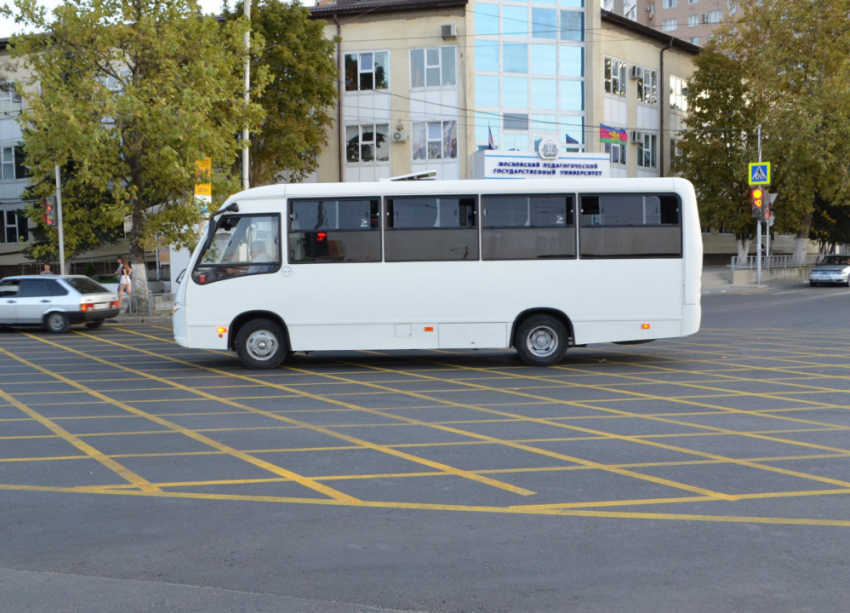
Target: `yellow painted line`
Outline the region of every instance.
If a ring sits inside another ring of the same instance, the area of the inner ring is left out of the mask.
[[[90,358],[117,368],[143,376],[204,397],[208,399],[243,409],[249,412],[318,432],[382,453],[427,466],[453,475],[525,496],[535,494],[532,491],[441,463],[430,460],[338,432],[328,428],[300,421],[275,413],[258,409],[227,399],[218,397],[196,389],[121,365],[108,362],[99,358]],[[165,356],[157,356],[162,360],[167,360],[227,376],[231,374],[213,368],[200,366]],[[322,400],[351,409],[357,406],[339,401],[331,401],[323,399],[321,397],[280,386],[280,388],[296,394]],[[98,341],[118,346],[128,350],[139,352],[156,356],[153,352],[124,345],[96,336]],[[39,337],[33,338],[82,355],[87,355],[82,352],[47,341]],[[352,498],[351,503],[360,502]],[[248,380],[252,379],[245,377],[240,377]],[[148,417],[154,419],[152,415]]]
[[[748,461],[661,443],[632,436],[620,435],[540,418],[524,418],[527,422],[540,423],[590,433],[612,439],[623,440],[718,460],[747,467],[830,484],[850,487],[849,482],[788,470],[773,466],[767,466]],[[610,409],[598,408],[589,402],[569,401],[562,401],[564,404],[594,409],[633,417],[709,430],[729,435],[750,437],[799,446],[809,447],[841,453],[849,450],[793,441],[703,425],[655,417],[649,418],[643,415]],[[472,383],[466,385],[488,391],[495,391],[535,398],[536,396],[503,388],[493,388]],[[471,405],[455,404],[480,411],[518,418],[522,416]],[[644,399],[659,400],[676,400],[634,392],[625,392],[637,395]],[[428,379],[433,377],[407,371],[392,370]],[[363,368],[386,371],[391,369],[365,364]],[[507,373],[504,376],[543,379],[545,377],[532,377]],[[597,389],[597,386],[588,385],[568,384],[575,387]],[[709,495],[716,496],[724,495],[715,492],[701,491]],[[467,370],[482,370],[461,366],[455,368]],[[735,412],[748,413],[744,411],[729,410]],[[711,407],[718,410],[724,407]]]
[[[50,431],[55,435],[73,446],[101,464],[134,486],[147,491],[155,489],[148,481],[122,465],[49,419],[43,416],[4,391],[0,388],[0,397],[8,402]],[[0,348],[0,353],[11,355],[4,348]]]
[[[307,478],[233,448],[162,418],[139,410],[123,402],[112,399],[105,395],[48,370],[23,358],[9,353],[4,350],[0,350],[16,360],[30,367],[50,375],[95,397],[110,403],[128,412],[169,428],[201,443],[265,470],[291,479],[309,488],[324,494],[332,498],[349,502],[357,502],[355,498]],[[79,355],[82,355],[117,368],[127,369],[122,366],[89,356],[84,353],[26,333],[29,337]]]
[[[448,511],[524,515],[542,515],[571,517],[634,519],[681,521],[696,521],[726,523],[838,527],[850,527],[850,520],[745,516],[701,515],[569,509],[548,509],[536,510],[532,508],[520,510],[508,507],[451,505],[417,503],[379,502],[360,501],[357,506],[369,508],[438,511]],[[138,496],[165,498],[279,503],[330,506],[339,506],[347,504],[337,500],[281,497],[269,496],[256,496],[170,492],[143,492],[131,490],[112,490],[89,487],[71,488],[36,486],[0,485],[0,490],[87,493],[105,495]]]
[[[629,470],[606,465],[569,455],[504,440],[468,431],[414,419],[375,409],[366,408],[297,390],[300,394],[321,401],[342,404],[350,408],[415,425],[448,432],[556,459],[562,460],[632,478],[708,496],[735,499],[724,494],[671,480],[644,474]],[[357,381],[334,375],[323,373],[317,373],[289,367],[289,371],[341,381],[348,383],[400,394],[430,401],[445,406],[452,406],[477,410],[478,406],[436,399],[421,393],[409,391],[401,391],[374,383]],[[228,376],[252,382],[259,382],[267,386],[287,390],[291,389],[286,386],[251,377],[229,373],[222,373]],[[424,377],[402,371],[374,367],[375,370],[420,378]],[[511,415],[513,419],[522,420],[521,416]],[[443,381],[430,377],[426,377],[431,380]],[[542,420],[538,423],[549,423]],[[146,335],[132,332],[141,336]]]

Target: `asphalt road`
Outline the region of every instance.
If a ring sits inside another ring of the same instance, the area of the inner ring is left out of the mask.
[[[571,351],[559,367],[527,368],[510,352],[332,353],[298,356],[273,373],[243,370],[229,354],[186,350],[172,344],[167,326],[116,324],[56,337],[40,332],[0,331],[0,612],[115,612],[154,611],[351,613],[356,611],[722,613],[846,612],[850,599],[850,326],[847,320],[850,289],[798,286],[747,293],[715,293],[703,296],[703,330],[695,336],[637,346],[600,345]]]

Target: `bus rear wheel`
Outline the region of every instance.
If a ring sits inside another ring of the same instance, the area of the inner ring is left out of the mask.
[[[517,330],[514,344],[521,359],[531,366],[550,366],[556,364],[562,360],[567,350],[568,342],[568,332],[563,323],[554,317],[547,315],[534,315],[521,323]]]
[[[280,365],[289,353],[283,329],[279,324],[267,319],[256,319],[245,324],[238,332],[235,345],[238,358],[246,367],[254,369],[272,369]]]

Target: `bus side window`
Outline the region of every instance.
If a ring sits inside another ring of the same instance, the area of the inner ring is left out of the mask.
[[[579,241],[581,258],[682,257],[682,231],[680,215],[681,202],[678,196],[673,194],[631,194],[580,195],[581,209]]]
[[[482,234],[483,259],[491,260],[575,258],[576,254],[576,240],[574,222],[574,195],[540,195],[484,196],[482,200],[484,219]]]
[[[472,196],[387,197],[387,226],[385,236],[385,256],[387,262],[420,261],[443,261],[448,260],[477,261],[479,256],[476,208],[477,198]]]
[[[376,198],[289,200],[289,263],[364,262],[376,262],[381,260],[381,234],[378,222],[380,206],[380,199]]]

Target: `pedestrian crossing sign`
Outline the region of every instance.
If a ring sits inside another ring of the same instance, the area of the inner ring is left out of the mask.
[[[771,185],[771,166],[770,162],[749,163],[749,185]]]

